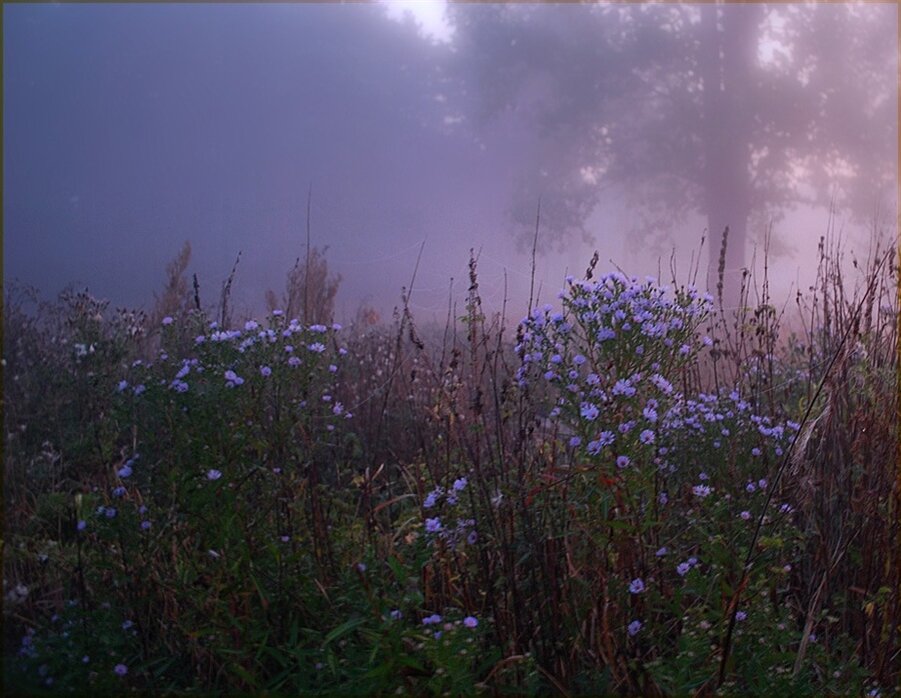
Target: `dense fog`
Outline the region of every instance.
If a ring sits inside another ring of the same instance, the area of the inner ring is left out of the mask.
[[[691,259],[699,263],[698,283],[707,284],[710,248],[728,224],[727,286],[743,266],[760,265],[768,230],[770,265],[777,294],[811,283],[819,237],[831,230],[863,259],[873,230],[895,238],[898,193],[897,6],[889,4],[721,5],[445,5],[440,2],[395,4],[153,5],[5,4],[4,12],[4,277],[36,285],[49,297],[72,282],[120,305],[148,305],[163,283],[166,263],[190,240],[202,301],[213,305],[239,251],[233,298],[246,313],[262,313],[267,288],[279,292],[295,259],[305,253],[307,231],[342,281],[335,309],[338,320],[351,321],[363,304],[389,315],[419,263],[410,304],[419,319],[445,318],[450,290],[458,300],[466,289],[469,249],[479,255],[481,290],[488,307],[499,311],[505,291],[517,318],[528,301],[532,247],[539,204],[536,288],[551,301],[568,273],[580,276],[597,249],[601,268],[670,277],[671,258],[680,282],[689,276]]]

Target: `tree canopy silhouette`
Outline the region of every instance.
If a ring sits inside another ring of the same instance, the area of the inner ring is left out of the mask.
[[[640,221],[631,234],[644,245],[671,239],[677,224],[693,213],[706,217],[714,273],[723,228],[731,229],[726,260],[728,300],[734,304],[749,233],[798,204],[831,204],[866,219],[894,193],[897,180],[896,8],[888,5],[729,5],[614,4],[583,6],[507,5],[480,6],[460,5],[452,7],[460,97],[479,129],[502,121],[530,129],[531,145],[523,157],[512,213],[525,231],[534,226],[535,201],[541,196],[542,228],[563,244],[577,233],[587,237],[586,220],[607,195],[630,203]]]

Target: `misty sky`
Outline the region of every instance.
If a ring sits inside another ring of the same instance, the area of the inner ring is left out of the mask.
[[[692,110],[712,107],[695,96],[702,78],[688,57],[704,53],[703,17],[684,8],[657,12],[637,5],[616,11],[570,6],[536,8],[452,7],[437,3],[299,5],[4,5],[4,154],[3,233],[5,282],[17,277],[52,296],[71,281],[118,305],[149,306],[163,282],[165,265],[189,239],[204,302],[212,306],[239,250],[243,253],[234,286],[238,309],[261,313],[265,289],[282,290],[286,273],[305,246],[307,192],[312,187],[312,244],[328,248],[329,265],[343,277],[335,312],[347,322],[364,302],[388,313],[408,283],[424,241],[412,304],[419,318],[444,318],[451,276],[459,298],[465,289],[469,248],[479,249],[482,291],[491,308],[499,309],[506,275],[514,312],[522,312],[529,289],[529,238],[539,197],[546,220],[537,272],[544,300],[553,300],[566,272],[581,276],[595,248],[606,270],[614,262],[633,274],[655,273],[674,247],[682,274],[710,220],[710,180],[712,149]],[[858,7],[861,26],[826,16],[815,21],[763,8],[753,17],[751,68],[739,70],[767,100],[767,112],[744,123],[749,193],[733,200],[747,210],[749,259],[757,231],[771,221],[785,251],[773,264],[788,282],[809,281],[812,255],[827,223],[823,199],[848,200],[838,222],[858,246],[866,234],[855,232],[867,206],[894,233],[897,187],[897,7]],[[848,43],[841,60],[859,73],[838,77],[823,44]],[[726,7],[715,32],[743,31],[734,8]],[[808,84],[826,106],[801,123]],[[809,131],[829,162],[800,146]],[[675,57],[687,57],[677,77],[668,74]],[[857,186],[854,179],[877,172],[876,183]],[[788,29],[805,26],[806,44]],[[886,94],[861,104],[862,84],[870,95]],[[717,137],[729,144],[729,123]]]

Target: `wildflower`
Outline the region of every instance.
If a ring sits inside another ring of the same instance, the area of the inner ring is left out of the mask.
[[[569,439],[569,445],[574,448],[579,446],[581,444],[582,440],[579,436],[574,436]]]
[[[644,444],[652,444],[655,440],[655,433],[651,430],[644,430],[640,433],[639,440]]]
[[[220,470],[214,469],[209,469],[206,474],[207,479],[211,481],[215,481],[221,478],[222,474]]]
[[[755,483],[751,482],[748,482],[745,489],[748,493],[752,493],[756,491],[756,487]]]
[[[114,669],[114,673],[120,677],[124,677],[128,672],[128,667],[124,664],[119,664],[115,665]]]
[[[104,513],[107,518],[111,519],[116,517],[117,513],[117,509],[112,507],[109,507],[105,509]]]
[[[633,579],[629,586],[629,591],[633,594],[637,594],[641,593],[645,590],[645,586],[643,581],[640,577],[635,579]]]
[[[121,392],[125,390],[128,386],[128,382],[126,380],[122,380],[118,383],[117,390],[119,392]]]
[[[709,486],[703,485],[697,485],[692,488],[692,493],[701,498],[705,498],[710,494],[712,490]]]
[[[746,620],[747,616],[747,613],[743,611],[738,611],[736,614],[736,620],[740,622]]]
[[[461,477],[463,478],[456,479],[453,484],[453,489],[458,492],[464,489],[468,483],[466,477]]]
[[[746,510],[741,512],[740,517],[744,520],[748,520],[752,517],[749,511]]]
[[[390,618],[393,620],[400,620],[403,616],[402,612],[398,609],[393,609],[395,610],[390,611]]]
[[[426,531],[431,533],[435,533],[441,530],[442,526],[440,518],[436,517],[426,519],[425,525]]]
[[[440,631],[436,631],[432,634],[435,640],[440,640],[443,634],[443,632],[439,630]]]
[[[687,561],[689,565],[693,567],[697,565],[699,560],[695,557],[689,557]]]
[[[762,489],[766,489],[768,483],[766,479],[764,478],[765,479],[760,479],[758,482],[758,486]]]
[[[686,562],[682,563],[678,564],[676,569],[677,573],[681,576],[685,576],[692,567]]]
[[[668,549],[665,545],[656,551],[655,556],[657,557],[661,557],[667,554],[668,553]]]
[[[628,632],[629,636],[634,637],[641,629],[643,625],[641,621],[636,619],[629,623],[628,628]]]
[[[133,471],[131,467],[127,463],[122,467],[117,472],[118,477],[125,479],[131,476]]]
[[[239,385],[243,384],[244,380],[233,371],[229,369],[224,372],[224,376],[226,380],[229,387],[233,387],[235,385]]]
[[[293,356],[289,358],[287,362],[289,366],[294,367],[299,366],[302,362],[300,358],[296,356]]]
[[[473,530],[468,534],[467,539],[466,538],[468,544],[473,545],[477,542],[478,537],[477,532]]]
[[[146,531],[150,529],[152,525],[151,521],[147,520],[143,520],[140,525],[142,530]]]
[[[758,457],[762,454],[761,449],[757,447],[754,447],[751,452],[753,456]]]
[[[246,322],[244,327],[245,331],[251,331],[255,330],[259,327],[258,323],[252,320],[250,320]]]
[[[663,506],[667,504],[668,502],[668,495],[666,491],[662,492],[658,495],[658,500],[659,504]]]
[[[320,353],[324,352],[326,348],[323,344],[318,342],[310,343],[307,348],[311,351],[316,353]]]
[[[583,403],[581,406],[580,413],[583,418],[592,421],[596,419],[599,413],[598,408],[594,404],[590,403]]]
[[[425,625],[428,625],[441,623],[442,618],[439,614],[434,614],[424,618],[421,622]]]
[[[471,616],[467,616],[463,621],[464,626],[468,628],[474,628],[478,626],[478,621],[475,617]]]
[[[266,377],[270,376],[272,372],[271,368],[265,365],[260,367],[260,372],[261,376]]]
[[[126,494],[126,490],[123,486],[118,486],[112,490],[112,496],[116,498],[121,498]]]
[[[162,324],[165,326],[171,325],[173,323],[173,319],[171,316],[167,316],[162,319]]]
[[[128,630],[133,627],[134,623],[130,620],[125,620],[122,624],[121,626],[123,630]]]
[[[78,531],[82,531],[86,529],[87,525],[86,521],[84,520],[79,520],[77,523],[77,529]]]
[[[428,494],[426,498],[423,502],[423,508],[432,508],[437,502],[438,497],[440,497],[441,493],[440,489],[436,489]]]
[[[367,569],[366,563],[360,562],[356,565],[357,570],[361,573],[365,572]]]
[[[629,466],[630,462],[630,458],[625,455],[618,456],[616,461],[617,467],[621,468],[625,468]]]

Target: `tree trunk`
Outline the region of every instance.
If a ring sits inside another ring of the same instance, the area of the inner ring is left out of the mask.
[[[752,113],[745,96],[751,92],[752,66],[756,56],[759,10],[753,6],[731,6],[728,12],[721,12],[718,6],[710,4],[701,8],[701,67],[703,82],[703,134],[705,146],[705,161],[704,184],[710,255],[707,279],[709,291],[715,295],[722,294],[723,308],[737,308],[744,268],[748,220],[752,204],[752,188],[749,170]],[[726,253],[721,266],[721,247],[724,229],[728,226],[729,232]]]

